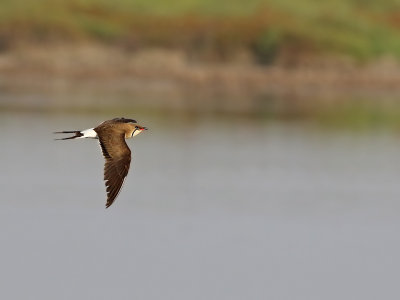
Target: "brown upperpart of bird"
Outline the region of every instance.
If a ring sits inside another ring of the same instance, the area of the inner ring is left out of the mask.
[[[104,178],[107,195],[106,209],[110,206],[118,196],[129,170],[131,159],[131,151],[126,143],[125,139],[133,138],[147,129],[147,128],[137,124],[136,120],[123,118],[115,118],[103,122],[96,127],[80,131],[79,130],[71,131],[60,131],[54,133],[73,133],[73,136],[62,138],[57,140],[62,140],[86,138],[98,139],[105,159],[104,172]]]

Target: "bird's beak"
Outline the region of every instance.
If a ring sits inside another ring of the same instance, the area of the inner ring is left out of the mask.
[[[142,127],[141,130],[148,130],[148,128],[146,127]]]

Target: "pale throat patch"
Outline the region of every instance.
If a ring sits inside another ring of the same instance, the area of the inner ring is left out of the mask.
[[[143,130],[136,129],[133,133],[132,136],[133,137],[141,133]]]

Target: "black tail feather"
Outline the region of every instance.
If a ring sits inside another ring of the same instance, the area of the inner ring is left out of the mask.
[[[81,131],[74,130],[72,131],[64,131],[52,132],[56,134],[61,133],[77,133]]]
[[[74,133],[75,135],[70,137],[55,139],[56,140],[64,140],[73,139],[83,136],[83,134],[79,131],[62,131],[58,132],[54,132],[54,134],[67,133]]]

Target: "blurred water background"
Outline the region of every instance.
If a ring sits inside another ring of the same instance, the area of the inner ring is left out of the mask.
[[[400,7],[397,1],[282,1],[270,0],[232,1],[109,1],[75,0],[39,1],[5,0],[0,3],[0,247],[0,299],[373,299],[397,299],[400,295],[397,285],[400,267],[400,203],[400,179],[399,25]],[[106,211],[102,155],[96,140],[54,141],[53,131],[89,128],[114,117],[133,118],[151,130],[127,142],[134,154],[130,173],[116,202]]]

